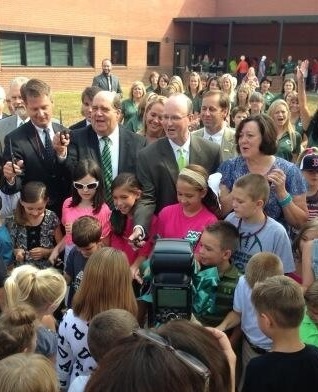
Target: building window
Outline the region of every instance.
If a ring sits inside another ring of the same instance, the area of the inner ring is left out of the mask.
[[[2,66],[42,66],[66,67],[70,66],[79,67],[89,67],[93,65],[93,38],[85,37],[60,36],[52,35],[33,34],[0,32],[0,58]]]
[[[147,66],[158,66],[159,64],[160,47],[160,43],[158,42],[147,42]]]
[[[127,65],[127,41],[123,40],[111,40],[111,60],[113,64],[122,65]]]

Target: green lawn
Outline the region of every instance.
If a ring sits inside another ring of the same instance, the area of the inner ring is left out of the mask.
[[[59,120],[60,116],[60,109],[62,113],[63,123],[65,126],[69,126],[74,123],[82,119],[80,112],[81,106],[81,92],[59,92],[54,94],[54,117]],[[318,94],[308,94],[308,106],[312,114],[317,109],[318,103]]]

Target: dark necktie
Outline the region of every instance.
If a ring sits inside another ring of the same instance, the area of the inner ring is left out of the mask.
[[[112,91],[111,80],[110,76],[107,76],[108,91]]]
[[[110,139],[107,137],[101,137],[104,142],[104,146],[101,154],[102,162],[103,175],[104,179],[105,191],[105,200],[108,205],[112,210],[113,206],[113,201],[111,192],[112,174],[112,165],[111,158],[110,143]]]
[[[43,129],[44,135],[45,133],[44,152],[44,159],[50,161],[48,162],[53,163],[55,159],[55,152],[53,148],[52,142],[50,136],[50,131],[47,127],[46,129]]]

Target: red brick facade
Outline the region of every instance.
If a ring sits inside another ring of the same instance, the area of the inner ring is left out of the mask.
[[[0,85],[7,86],[10,79],[17,75],[42,78],[52,85],[55,90],[78,91],[91,84],[93,76],[99,73],[102,58],[110,56],[110,39],[127,40],[127,66],[114,66],[113,72],[119,76],[124,86],[130,85],[133,80],[140,79],[146,82],[150,71],[167,72],[170,76],[173,72],[175,43],[189,44],[189,25],[173,22],[173,18],[233,17],[234,22],[236,16],[292,15],[318,15],[318,0],[307,0],[301,3],[297,2],[269,0],[262,2],[255,0],[243,0],[239,2],[230,0],[173,0],[144,0],[112,2],[73,0],[66,1],[54,0],[46,4],[38,0],[32,0],[32,2],[2,0],[0,16],[0,32],[5,31],[94,37],[94,46],[93,67],[86,68],[30,67],[13,67],[1,66],[0,56]],[[276,46],[277,34],[277,26],[264,27],[256,34],[250,33],[256,27],[252,25],[247,29],[242,28],[239,41],[233,49],[233,56],[252,49],[256,56],[262,55],[265,49],[269,55],[276,55]],[[193,35],[194,44],[205,43],[209,44],[213,35],[210,51],[220,57],[225,57],[228,27],[224,26],[195,25]],[[290,26],[286,27],[286,37],[293,36],[292,40],[288,40],[283,55],[295,52],[295,45],[299,45],[297,55],[310,56],[318,53],[315,39],[318,35],[317,26],[307,25],[301,32],[309,46],[309,53],[305,46],[299,43],[299,30]],[[147,41],[160,42],[160,65],[156,67],[146,67]],[[264,45],[259,54],[259,45]]]

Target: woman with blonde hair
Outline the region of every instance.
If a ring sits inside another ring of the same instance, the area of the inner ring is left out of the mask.
[[[277,99],[270,106],[268,110],[268,114],[274,122],[277,134],[277,151],[275,155],[279,157],[283,158],[291,162],[296,162],[299,154],[301,151],[301,143],[302,141],[301,136],[295,129],[291,122],[290,117],[291,119],[290,112],[287,102],[281,99]]]
[[[4,392],[59,392],[58,380],[57,379],[54,367],[50,361],[42,355],[30,353],[19,353],[10,356],[0,361],[0,390]]]
[[[6,280],[4,286],[6,297],[6,305],[10,309],[20,304],[27,304],[33,308],[36,313],[38,326],[37,331],[37,342],[35,351],[44,355],[54,360],[57,348],[57,337],[55,331],[55,321],[52,316],[54,312],[59,306],[66,294],[66,281],[59,271],[53,268],[49,268],[41,270],[31,265],[26,264],[14,269],[11,274]]]
[[[230,99],[231,105],[233,105],[235,98],[235,82],[233,77],[229,74],[223,74],[220,78],[220,80],[221,90],[228,94],[228,95]]]
[[[143,97],[146,93],[146,89],[144,85],[141,81],[135,81],[132,85],[129,92],[129,98],[125,100],[122,101],[121,108],[121,119],[123,120],[123,124],[126,124],[131,117],[133,117],[133,115],[137,113],[138,109],[138,107]]]
[[[132,286],[130,269],[127,257],[122,251],[110,248],[103,248],[94,253],[87,261],[80,286],[73,299],[72,308],[67,311],[59,327],[59,337],[57,357],[57,370],[60,382],[60,387],[62,391],[66,391],[74,378],[80,375],[89,375],[92,370],[96,368],[96,363],[89,352],[87,341],[88,325],[92,318],[100,312],[115,308],[127,310],[135,316],[137,316],[137,305]]]
[[[154,94],[156,95],[151,96],[146,106],[143,118],[143,125],[142,130],[137,133],[143,136],[147,139],[148,144],[153,142],[160,138],[166,136],[162,125],[162,121],[164,109],[165,102],[167,101],[167,97],[162,96]]]

